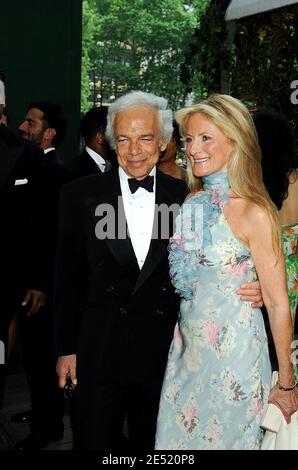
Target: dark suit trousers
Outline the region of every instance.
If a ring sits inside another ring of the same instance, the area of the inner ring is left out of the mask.
[[[116,384],[105,385],[94,382],[86,382],[82,380],[78,384],[76,392],[77,430],[77,446],[79,450],[91,450],[108,451],[123,450],[123,439],[121,439],[125,417],[127,417],[128,427],[128,451],[154,451],[156,425],[162,381],[144,383],[120,386]]]
[[[53,328],[49,301],[35,315],[27,316],[24,312],[20,312],[19,321],[23,350],[24,365],[31,397],[32,407],[32,431],[45,434],[52,438],[60,437],[63,432],[63,417],[64,405],[63,390],[59,389],[58,384],[58,377],[55,370],[56,366],[56,358],[54,357],[52,340],[53,336]]]

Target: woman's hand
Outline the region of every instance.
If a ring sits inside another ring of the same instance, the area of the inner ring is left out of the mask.
[[[269,396],[268,403],[271,403],[278,407],[282,413],[288,425],[291,421],[291,417],[298,409],[298,387],[296,386],[293,390],[289,391],[284,391],[279,389],[278,385],[275,385],[271,390]]]

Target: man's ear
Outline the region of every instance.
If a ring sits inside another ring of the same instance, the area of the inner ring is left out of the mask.
[[[167,145],[168,144],[162,143],[160,143],[159,146],[160,151],[164,151],[166,149]]]
[[[95,137],[98,144],[103,145],[104,141],[105,141],[105,137],[103,133],[100,131],[97,132]]]
[[[43,138],[44,140],[48,140],[48,141],[52,142],[56,134],[56,129],[52,128],[48,128],[44,131]]]

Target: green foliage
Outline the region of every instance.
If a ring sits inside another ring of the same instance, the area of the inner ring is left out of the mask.
[[[191,39],[198,20],[210,0],[198,0],[186,2],[182,0],[123,0],[98,0],[88,1],[84,0],[83,5],[83,14],[84,18],[83,31],[82,111],[96,103],[107,103],[124,92],[135,89],[139,89],[152,92],[167,97],[174,108],[184,101],[187,87],[179,79],[185,51]]]
[[[90,107],[90,83],[89,72],[91,69],[91,64],[89,55],[89,51],[92,46],[93,42],[93,36],[95,28],[96,20],[96,15],[94,10],[94,6],[93,2],[83,2],[83,23],[82,27],[83,31],[82,40],[82,58],[81,81],[81,110],[84,114]]]
[[[290,100],[290,83],[297,78],[298,72],[297,52],[298,16],[298,6],[292,6],[241,19],[236,22],[235,36],[229,40],[228,26],[224,18],[225,13],[229,0],[212,0],[209,6],[201,17],[200,22],[194,33],[193,38],[185,54],[185,61],[182,71],[182,79],[186,87],[192,92],[196,99],[203,97],[213,92],[227,92],[243,100],[249,108],[268,106],[275,108],[295,120],[296,109]]]
[[[221,81],[223,72],[226,68],[228,61],[228,56],[226,40],[227,38],[227,31],[224,16],[227,7],[230,2],[229,0],[214,0],[208,2],[197,27],[194,32],[192,40],[185,54],[185,61],[182,70],[182,79],[189,91],[192,91],[194,99],[197,100],[213,92],[219,92],[221,88]]]
[[[293,6],[258,15],[244,19],[238,23],[234,41],[233,58],[231,65],[232,91],[235,95],[248,98],[257,106],[269,106],[288,115],[293,117],[294,108],[290,100],[290,84],[298,75],[297,51],[298,35],[298,6]]]
[[[184,103],[187,93],[191,92],[194,100],[216,91],[228,92],[240,98],[250,107],[268,105],[293,117],[296,110],[290,100],[290,83],[297,79],[298,67],[297,57],[298,9],[296,5],[237,20],[235,35],[229,42],[229,28],[223,17],[230,0],[150,0],[83,0],[84,11],[82,66],[82,110],[85,111],[95,103],[108,102],[125,92],[134,89],[140,89],[162,95],[169,99],[171,105],[175,108]]]

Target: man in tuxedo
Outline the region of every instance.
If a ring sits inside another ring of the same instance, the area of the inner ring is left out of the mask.
[[[42,183],[43,199],[43,211],[47,218],[47,241],[42,247],[47,253],[49,261],[48,268],[49,287],[44,305],[35,316],[19,315],[19,322],[23,346],[24,363],[31,397],[32,413],[26,411],[12,416],[13,421],[20,422],[30,421],[31,427],[31,432],[27,437],[16,444],[15,450],[32,450],[42,448],[50,442],[62,439],[64,426],[63,422],[64,406],[63,393],[59,388],[55,368],[55,360],[53,352],[52,295],[52,283],[58,226],[58,202],[60,189],[63,184],[69,181],[68,172],[55,150],[62,143],[66,130],[66,120],[60,105],[42,101],[31,103],[28,108],[25,119],[19,126],[19,132],[23,138],[35,144],[42,150],[41,161],[42,166],[39,178]]]
[[[48,275],[48,258],[44,248],[47,238],[46,220],[43,215],[42,194],[39,185],[39,176],[42,164],[41,159],[42,152],[34,145],[24,140],[3,124],[0,124],[0,209],[1,216],[0,249],[1,268],[0,273],[0,291],[1,303],[0,326],[0,339],[4,344],[7,353],[8,333],[9,325],[17,310],[22,309],[27,316],[35,315],[44,304],[49,282]],[[4,85],[0,80],[0,121],[5,102]],[[4,386],[5,367],[0,365],[0,396]]]
[[[29,104],[24,121],[19,126],[19,132],[22,136],[22,137],[27,139],[34,143],[45,151],[45,154],[55,150],[62,142],[65,135],[67,126],[65,117],[62,109],[60,105],[44,101],[34,102]]]
[[[61,105],[44,101],[39,102],[33,102],[28,106],[26,115],[24,120],[19,126],[19,132],[21,136],[35,144],[44,151],[44,156],[43,162],[45,179],[49,181],[51,193],[59,193],[60,185],[68,181],[68,173],[56,150],[62,144],[67,128],[67,123]]]
[[[90,110],[86,113],[82,119],[80,127],[80,134],[84,140],[85,147],[81,154],[70,161],[68,165],[67,165],[74,179],[94,174],[102,173],[109,170],[111,167],[112,151],[106,139],[105,134],[108,107],[98,107]]]
[[[77,432],[78,446],[82,449],[117,450],[125,416],[127,417],[129,441],[132,450],[153,450],[160,392],[169,349],[178,312],[179,298],[174,292],[169,275],[167,246],[173,223],[173,212],[164,210],[163,217],[169,215],[168,223],[169,233],[161,228],[159,208],[179,207],[187,193],[185,183],[162,173],[156,167],[160,151],[164,150],[172,135],[172,114],[165,99],[144,92],[133,92],[119,98],[109,108],[106,134],[118,157],[119,168],[106,173],[85,178],[65,186],[62,191],[61,206],[61,220],[58,248],[54,309],[56,338],[57,368],[60,386],[64,387],[68,378],[76,388],[77,410]],[[124,229],[127,225],[129,237]]]
[[[57,152],[57,148],[62,144],[67,128],[67,122],[63,112],[62,108],[59,104],[43,101],[29,103],[24,121],[19,126],[18,130],[21,136],[35,144],[43,150],[43,165],[41,177],[44,185],[44,193],[46,200],[46,209],[48,212],[48,216],[51,221],[51,241],[50,246],[46,248],[51,250],[52,259],[54,260],[58,221],[58,203],[61,185],[71,180],[69,172]]]

